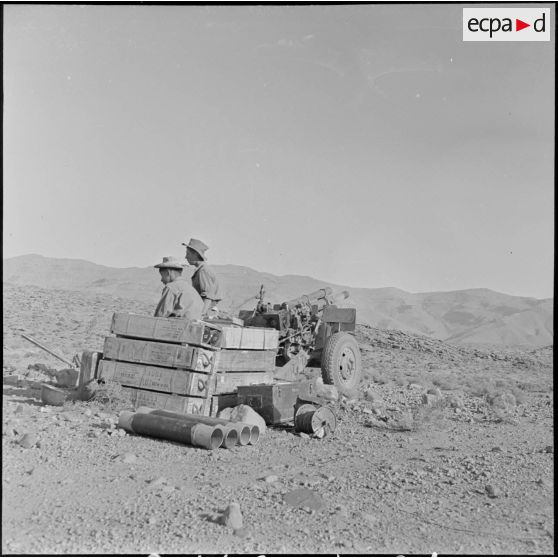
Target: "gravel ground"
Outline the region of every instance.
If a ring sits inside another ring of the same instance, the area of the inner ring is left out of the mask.
[[[358,392],[332,405],[339,423],[334,435],[319,440],[297,435],[290,426],[270,429],[257,445],[210,451],[128,434],[115,427],[119,409],[116,401],[70,403],[61,408],[41,405],[39,382],[54,381],[44,370],[63,366],[19,337],[25,331],[70,357],[83,349],[100,349],[113,311],[149,311],[133,302],[104,296],[4,285],[4,336],[2,554],[197,553],[299,554],[303,553],[376,554],[554,554],[552,346],[536,350],[451,346],[429,338],[359,326],[357,336],[363,356],[365,376]],[[239,503],[242,525],[224,513],[232,503]]]

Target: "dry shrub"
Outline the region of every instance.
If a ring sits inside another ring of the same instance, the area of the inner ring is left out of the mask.
[[[495,389],[491,382],[483,380],[473,380],[468,382],[469,392],[472,395],[478,397],[491,397],[494,395]]]
[[[517,424],[514,414],[516,403],[516,397],[509,391],[500,391],[489,394],[484,398],[490,407],[492,412],[496,418],[497,422],[505,422],[511,424]]]
[[[105,409],[103,410],[115,412],[132,407],[132,402],[129,395],[125,392],[123,388],[119,383],[108,380],[99,384],[94,396],[93,401],[98,405]]]

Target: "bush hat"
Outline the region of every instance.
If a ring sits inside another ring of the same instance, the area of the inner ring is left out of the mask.
[[[201,258],[206,261],[205,252],[209,247],[204,243],[200,240],[193,238],[191,238],[188,244],[184,243],[181,244],[193,250],[200,255]]]
[[[154,265],[155,268],[161,268],[178,269],[183,270],[185,264],[176,258],[172,256],[166,256],[161,263]]]

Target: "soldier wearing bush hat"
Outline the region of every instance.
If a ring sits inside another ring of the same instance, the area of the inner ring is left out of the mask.
[[[219,284],[215,274],[212,269],[207,266],[205,253],[209,247],[199,239],[191,238],[188,243],[182,243],[186,248],[186,259],[189,264],[196,267],[191,279],[193,287],[201,297],[203,301],[203,306],[202,315],[206,316],[209,312],[214,315],[218,315],[218,311],[217,304],[222,298]]]
[[[162,262],[153,266],[159,269],[161,277],[161,281],[164,285],[161,297],[154,314],[157,317],[170,317],[183,318],[191,320],[196,320],[201,318],[203,306],[203,301],[199,295],[188,281],[182,277],[182,273],[185,263],[178,260],[171,256],[164,257]]]

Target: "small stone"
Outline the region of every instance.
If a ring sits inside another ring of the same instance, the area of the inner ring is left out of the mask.
[[[241,511],[239,503],[233,502],[227,506],[223,514],[222,520],[225,525],[232,528],[233,530],[237,530],[243,528],[243,520]]]
[[[408,389],[421,390],[423,389],[423,386],[417,383],[416,383],[413,382],[408,384]]]
[[[38,441],[38,437],[34,434],[33,434],[28,433],[23,436],[19,442],[20,446],[26,449],[30,449],[36,445]]]
[[[337,401],[339,398],[339,393],[337,389],[334,385],[324,384],[322,378],[318,377],[315,383],[316,391],[316,395],[330,401]]]
[[[303,432],[298,432],[297,435],[301,438],[305,439],[309,439],[310,437],[309,435]]]
[[[92,412],[91,409],[87,409],[84,411],[84,415],[90,417],[92,416]]]
[[[276,475],[269,475],[265,477],[264,480],[267,483],[273,483],[278,481],[279,479],[280,478]]]
[[[376,403],[384,404],[381,398],[375,391],[371,389],[367,389],[364,394],[364,398],[367,400]]]
[[[24,412],[24,408],[23,405],[19,404],[14,411],[15,414],[20,414]]]
[[[438,387],[434,387],[427,390],[427,394],[428,394],[432,395],[438,398],[440,398],[442,397],[442,393],[441,391]]]
[[[126,452],[118,456],[121,461],[128,464],[134,463],[137,461],[137,457],[134,453]]]
[[[500,497],[502,493],[500,489],[491,485],[486,485],[485,490],[488,497],[492,498],[496,498]]]
[[[249,533],[248,529],[245,527],[240,527],[242,528],[234,529],[233,531],[233,535],[238,537],[243,538],[247,537]]]
[[[427,393],[422,395],[422,403],[427,406],[430,406],[436,402],[438,398],[433,395],[429,393]]]
[[[149,484],[152,486],[158,486],[162,485],[167,484],[167,480],[166,478],[161,476],[153,479],[149,481]]]
[[[500,446],[496,446],[494,447],[489,451],[494,452],[501,452],[503,451],[501,447]]]
[[[553,446],[551,445],[549,445],[545,447],[544,452],[547,453],[553,453]]]

